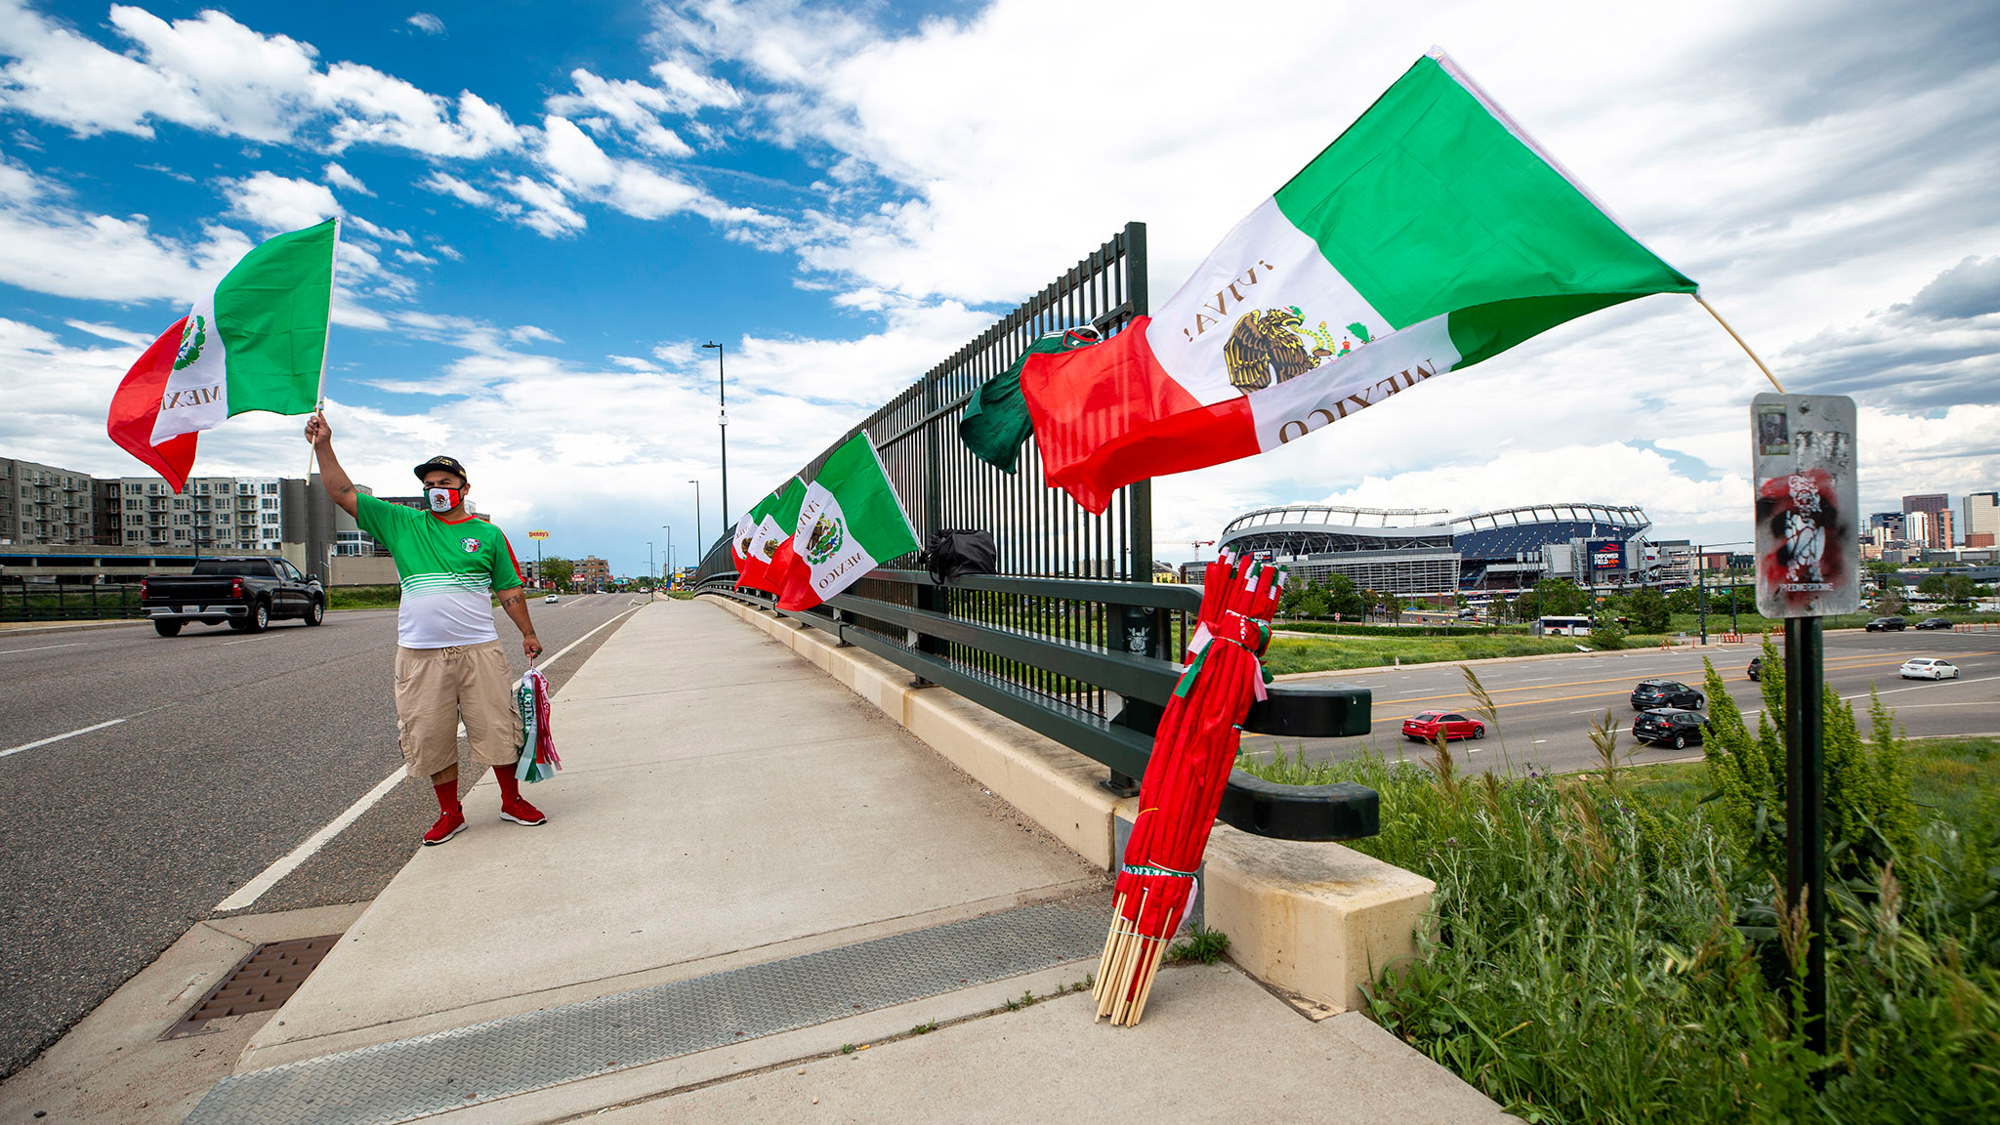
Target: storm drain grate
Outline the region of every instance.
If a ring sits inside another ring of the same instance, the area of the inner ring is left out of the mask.
[[[1093,898],[1019,908],[925,929],[231,1076],[216,1083],[187,1119],[185,1125],[389,1125],[807,1026],[1099,956],[1109,905]]]
[[[343,935],[333,934],[258,945],[236,969],[162,1035],[163,1040],[206,1033],[212,1020],[281,1008]]]

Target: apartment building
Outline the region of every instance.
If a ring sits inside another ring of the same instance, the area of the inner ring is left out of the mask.
[[[587,556],[574,561],[572,585],[585,588],[601,588],[609,586],[612,580],[606,560],[593,556]]]
[[[0,457],[0,544],[99,545],[98,484],[89,474],[22,460]]]
[[[116,480],[118,544],[133,548],[181,548],[214,552],[241,551],[278,552],[286,540],[284,481],[275,477],[203,477],[190,479],[178,496],[158,477],[127,477]]]
[[[1966,494],[1962,500],[1963,522],[1960,530],[1967,547],[1993,547],[2000,544],[2000,492],[1987,491]]]

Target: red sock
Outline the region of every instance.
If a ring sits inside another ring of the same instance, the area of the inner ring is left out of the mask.
[[[457,792],[457,782],[455,778],[451,782],[434,783],[434,788],[441,811],[445,814],[450,814],[460,812],[461,808]]]
[[[503,795],[503,803],[510,803],[520,799],[519,785],[514,766],[496,766],[493,769]]]

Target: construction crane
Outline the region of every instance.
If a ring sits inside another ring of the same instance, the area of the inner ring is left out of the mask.
[[[1195,563],[1200,564],[1200,549],[1204,546],[1213,545],[1217,542],[1211,539],[1206,541],[1189,541],[1195,552]]]

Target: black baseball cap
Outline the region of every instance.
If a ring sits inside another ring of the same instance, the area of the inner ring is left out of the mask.
[[[421,481],[427,472],[441,470],[448,471],[458,476],[464,484],[469,485],[469,478],[460,462],[448,456],[438,455],[415,467],[414,472],[417,478]]]

